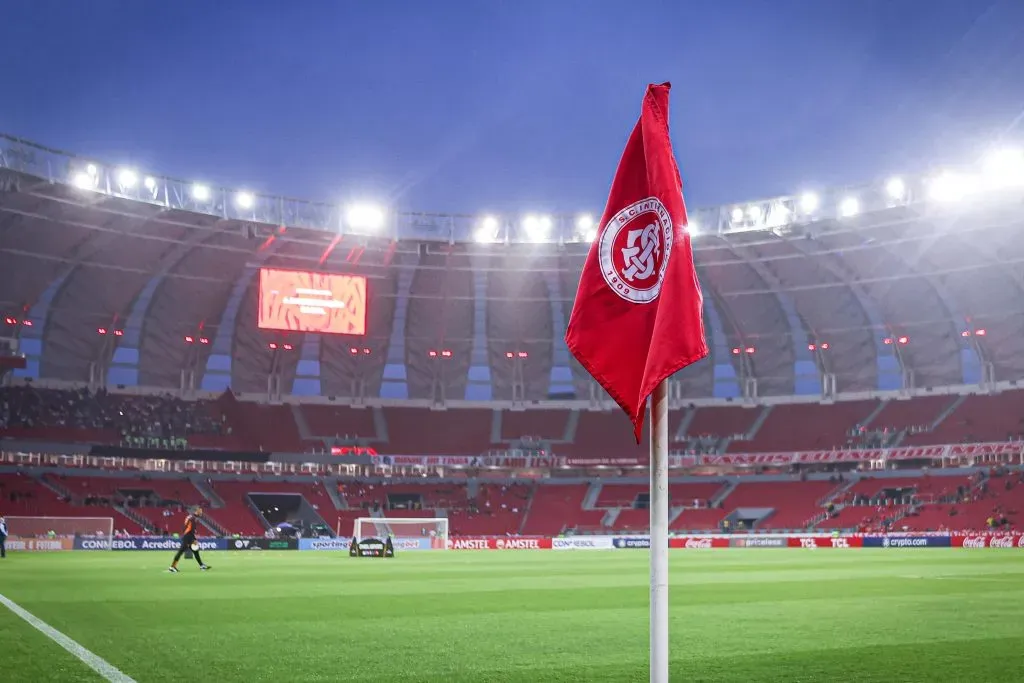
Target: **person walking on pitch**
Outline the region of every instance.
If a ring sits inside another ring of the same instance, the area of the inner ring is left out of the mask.
[[[202,509],[197,507],[186,518],[184,528],[181,539],[181,544],[175,555],[172,563],[168,570],[171,573],[178,573],[177,565],[182,556],[187,550],[191,550],[192,553],[201,570],[206,571],[211,568],[202,562],[199,550],[199,545],[196,539],[196,535],[198,520],[202,515]]]

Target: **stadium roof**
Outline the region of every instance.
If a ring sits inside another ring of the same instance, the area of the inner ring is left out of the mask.
[[[266,392],[269,373],[284,392],[350,396],[540,400],[553,396],[589,398],[594,386],[569,357],[561,340],[592,224],[578,216],[491,218],[485,216],[398,213],[370,205],[344,207],[216,188],[92,162],[5,136],[0,144],[0,312],[31,362],[23,374],[30,377],[179,388],[184,373],[201,388]],[[674,394],[678,399],[718,396],[813,394],[921,387],[1020,379],[1024,372],[1024,241],[1020,240],[1024,160],[1008,151],[967,172],[934,175],[692,211],[695,253],[705,295],[712,359],[679,373]],[[274,334],[256,329],[256,270],[265,265],[304,270],[363,274],[370,279],[366,337]]]

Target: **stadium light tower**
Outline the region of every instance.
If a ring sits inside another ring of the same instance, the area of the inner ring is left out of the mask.
[[[953,172],[945,172],[930,180],[928,187],[928,193],[930,198],[936,201],[945,202],[960,201],[977,189],[977,178]]]
[[[857,215],[860,211],[859,201],[854,197],[847,197],[840,203],[839,210],[841,217],[852,217]]]
[[[808,192],[802,195],[800,199],[800,208],[803,213],[809,214],[814,212],[818,209],[820,202],[818,195],[814,193]]]
[[[475,241],[482,243],[492,243],[497,241],[500,224],[498,220],[495,216],[488,215],[483,218],[480,223],[474,234]]]
[[[78,188],[84,190],[91,190],[95,188],[96,178],[85,171],[80,171],[73,174],[72,181],[73,185]]]
[[[127,168],[123,168],[118,173],[118,182],[121,187],[127,189],[131,189],[135,187],[138,181],[138,176],[134,170]]]
[[[999,189],[1024,185],[1024,151],[1019,149],[1007,148],[988,153],[982,163],[986,188]]]
[[[235,200],[236,204],[240,209],[247,210],[252,208],[254,204],[254,197],[250,192],[242,191],[236,194]]]
[[[376,231],[380,230],[385,225],[386,215],[384,209],[377,205],[366,203],[359,203],[348,206],[345,216],[347,226],[359,230]]]
[[[889,196],[893,200],[900,201],[905,197],[906,191],[906,187],[904,182],[901,178],[895,177],[887,181],[886,190]]]
[[[526,233],[528,240],[532,242],[547,242],[552,226],[552,218],[545,216],[527,215],[523,221],[523,227]]]
[[[596,230],[594,220],[592,216],[588,214],[581,214],[576,221],[576,230],[580,240],[587,242],[592,242],[596,237]]]
[[[196,183],[192,186],[191,193],[193,198],[197,201],[204,202],[210,199],[210,189],[205,185]]]

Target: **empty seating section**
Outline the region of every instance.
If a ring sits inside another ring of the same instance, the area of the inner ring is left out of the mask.
[[[335,519],[325,519],[340,536],[346,536],[354,534],[354,525],[357,518],[369,516],[365,510],[358,509],[356,510],[337,510],[335,514]]]
[[[247,450],[277,451],[284,452],[304,452],[307,448],[300,435],[290,405],[270,405],[247,402],[232,401],[225,405],[225,412],[232,426],[238,444]]]
[[[880,531],[886,529],[885,522],[890,521],[894,522],[893,529],[898,529],[904,523],[899,519],[908,511],[909,505],[855,505],[843,507],[835,516],[814,523],[814,529],[831,530],[841,529],[846,530]]]
[[[933,431],[908,436],[903,444],[912,445],[941,444],[971,442],[995,442],[1004,441],[1010,438],[1020,438],[1024,430],[1024,390],[1015,390],[996,395],[968,395]]]
[[[501,427],[501,437],[503,441],[519,440],[524,437],[536,437],[544,440],[555,441],[564,441],[570,410],[536,410],[522,411],[504,410],[501,414],[502,423]]]
[[[377,447],[383,452],[394,455],[479,455],[491,449],[492,410],[484,409],[466,409],[433,411],[421,408],[389,407],[383,409],[387,430],[388,442]]]
[[[669,492],[670,506],[675,507],[685,506],[689,507],[697,505],[703,506],[723,490],[725,483],[720,481],[711,481],[707,482],[670,483]]]
[[[602,508],[631,507],[640,494],[647,494],[649,491],[649,484],[603,484],[600,490],[595,503],[595,507]]]
[[[88,516],[80,514],[80,510],[69,502],[63,501],[52,491],[31,477],[21,474],[0,473],[0,513],[9,516]]]
[[[588,484],[544,484],[537,486],[523,528],[522,534],[540,536],[560,534],[567,528],[571,529],[579,527],[599,527],[605,515],[604,510],[583,510],[582,505],[588,490]]]
[[[946,395],[936,395],[904,400],[893,400],[887,401],[871,423],[865,426],[870,429],[891,430],[899,431],[920,428],[930,429],[931,425],[939,418],[941,414],[953,404],[957,397]]]
[[[877,400],[862,401],[843,401],[832,404],[785,404],[775,405],[751,441],[731,441],[729,452],[775,452],[820,450],[842,447],[852,440],[851,431],[866,420],[877,407]]]
[[[375,439],[377,435],[373,415],[373,410],[369,408],[356,408],[345,406],[334,406],[315,404],[309,404],[299,407],[313,437],[330,437]]]
[[[467,490],[466,486],[461,484],[439,483],[410,484],[405,483],[343,483],[339,485],[339,491],[343,496],[349,508],[364,510],[364,516],[369,516],[369,511],[379,511],[383,514],[396,517],[406,516],[413,508],[407,506],[395,507],[389,499],[389,495],[400,497],[412,497],[419,501],[421,511],[432,511],[436,509],[462,509],[468,505]],[[424,516],[435,516],[431,514]]]
[[[729,437],[748,434],[763,409],[759,407],[751,408],[728,406],[714,406],[712,407],[699,407],[695,409],[694,415],[687,429],[687,436],[696,437],[707,435],[721,437]]]
[[[649,530],[649,507],[633,508],[639,496],[649,494],[649,484],[602,483],[594,506],[603,510],[620,508],[610,525],[603,528],[608,531],[639,532]],[[703,482],[675,483],[669,485],[669,502],[670,508],[701,506],[706,507],[710,499],[723,489],[724,483],[716,481]],[[712,512],[713,521],[710,529],[724,516],[719,509]]]
[[[670,520],[669,531],[717,531],[721,522],[726,516],[726,511],[722,509],[708,509],[683,509],[675,519]]]
[[[622,509],[611,525],[610,531],[622,532],[645,533],[649,530],[650,524],[650,513],[649,509]]]
[[[224,502],[224,507],[208,510],[209,517],[218,524],[232,532],[247,535],[264,535],[266,528],[262,519],[250,504],[249,495],[254,494],[282,494],[299,495],[311,504],[329,526],[335,525],[335,505],[323,487],[322,482],[279,482],[263,480],[251,481],[235,481],[216,479],[211,482],[213,489]]]
[[[960,486],[970,489],[971,483],[970,478],[966,476],[943,476],[901,477],[873,477],[867,474],[841,495],[841,501],[850,501],[859,496],[864,496],[869,499],[890,497],[884,495],[884,491],[903,489],[912,489],[912,492],[925,502],[937,502],[940,497],[954,494]]]
[[[553,450],[557,453],[585,458],[618,458],[634,456],[644,461],[648,460],[649,421],[645,420],[641,445],[637,445],[632,435],[632,426],[627,418],[621,411],[607,412],[584,411],[578,411],[578,420],[573,443],[556,445]],[[682,415],[676,414],[676,427]],[[673,434],[673,429],[671,419],[669,433]]]
[[[145,530],[133,520],[123,515],[109,505],[100,503],[86,505],[83,494],[73,494],[69,500],[64,499],[49,488],[29,476],[17,474],[0,474],[0,513],[9,516],[54,517],[111,517],[116,529],[125,529],[132,533],[141,533]],[[87,495],[97,495],[87,491]]]
[[[521,484],[504,485],[494,484],[479,485],[475,501],[468,508],[448,510],[450,536],[514,535],[519,533],[531,492],[530,486]]]
[[[755,509],[773,508],[773,514],[758,525],[758,529],[804,529],[813,517],[821,511],[820,501],[837,488],[837,484],[827,481],[776,481],[774,482],[745,482],[738,485],[723,502],[726,513],[742,508]]]

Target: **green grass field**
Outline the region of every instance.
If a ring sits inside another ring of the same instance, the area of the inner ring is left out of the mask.
[[[466,552],[404,553],[393,560],[351,559],[342,553],[210,552],[205,559],[215,567],[208,574],[183,561],[180,575],[163,574],[169,552],[14,554],[0,562],[0,593],[139,681],[442,681],[446,682],[647,681],[648,579],[646,551],[518,552]],[[1024,681],[1024,555],[1018,550],[734,550],[672,552],[672,679],[682,681],[983,681],[987,683]],[[8,610],[0,606],[0,681],[102,681],[101,677]]]

